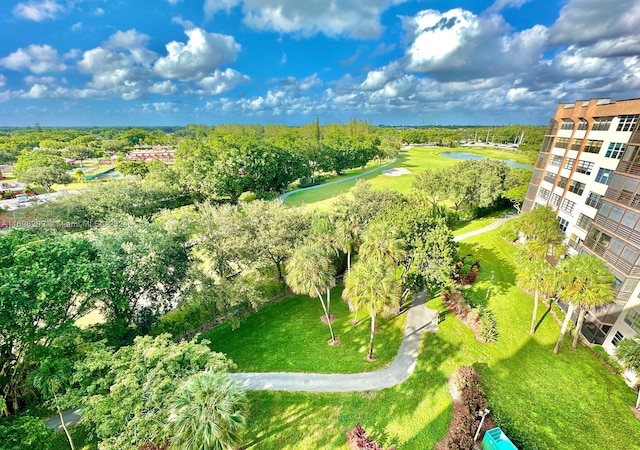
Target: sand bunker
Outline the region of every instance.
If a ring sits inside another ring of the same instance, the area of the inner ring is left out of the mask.
[[[383,175],[395,177],[408,174],[412,174],[410,173],[412,172],[405,168],[392,168],[394,169],[385,170],[381,172]]]

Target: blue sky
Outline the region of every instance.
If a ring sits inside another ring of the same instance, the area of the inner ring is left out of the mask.
[[[601,97],[620,99],[640,97],[640,0],[241,0],[4,0],[0,18],[0,126],[182,125],[189,123],[209,124],[238,122],[300,124],[319,118],[323,123],[364,118],[378,124],[467,124],[546,123],[558,102]]]

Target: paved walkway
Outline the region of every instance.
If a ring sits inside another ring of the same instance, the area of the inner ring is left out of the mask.
[[[518,216],[514,214],[509,214],[504,217],[495,221],[488,225],[482,228],[459,235],[454,237],[454,241],[457,242],[495,229],[501,226],[508,221]]]
[[[278,198],[280,201],[284,201],[287,197],[291,195],[299,192],[304,191],[321,188],[331,185],[354,179],[359,178],[389,166],[396,162],[397,158],[398,157],[394,157],[391,161],[362,173],[344,178],[326,183],[316,185],[304,188],[297,189],[283,194]]]
[[[426,332],[436,332],[438,311],[426,307],[426,292],[415,294],[407,316],[403,339],[397,356],[389,366],[383,369],[375,371],[355,374],[325,374],[278,372],[270,373],[235,373],[230,376],[249,390],[269,390],[292,391],[321,392],[349,392],[374,390],[392,387],[405,381],[414,372],[420,347],[422,334]]]

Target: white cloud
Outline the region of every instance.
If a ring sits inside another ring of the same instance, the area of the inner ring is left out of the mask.
[[[66,70],[66,65],[60,61],[56,49],[48,45],[31,45],[25,49],[21,48],[0,60],[0,65],[12,70],[18,71],[27,69],[34,73],[39,74],[47,72],[60,72]]]
[[[228,63],[235,61],[237,55],[240,50],[240,46],[232,36],[213,33],[209,33],[199,27],[184,31],[188,38],[187,43],[172,41],[166,45],[167,56],[159,58],[154,65],[155,73],[164,78],[175,78],[181,80],[192,80],[199,79]]]
[[[177,92],[177,87],[169,80],[164,80],[164,81],[153,83],[149,88],[149,93],[156,94],[165,95],[169,95],[173,94]]]
[[[209,19],[216,13],[220,11],[225,11],[228,13],[234,7],[240,4],[243,0],[205,0],[204,5],[205,18]]]
[[[24,82],[29,85],[42,84],[51,84],[55,83],[55,78],[50,76],[38,77],[29,75],[24,78]]]
[[[172,17],[171,22],[180,25],[184,28],[186,29],[190,29],[195,28],[195,24],[191,21],[184,19],[180,16],[174,16],[176,17]]]
[[[204,95],[218,95],[231,90],[239,84],[244,83],[248,83],[251,79],[247,76],[235,70],[228,68],[223,71],[217,70],[211,75],[203,78],[195,84],[201,88],[195,92],[199,94]]]
[[[493,12],[498,12],[508,7],[512,7],[519,8],[531,0],[496,0],[492,6],[487,10]]]
[[[174,103],[170,102],[155,102],[151,103],[144,103],[142,106],[144,112],[161,113],[178,112],[179,110],[178,106]]]
[[[6,85],[7,79],[3,74],[0,74],[0,87],[4,87]]]
[[[58,14],[64,11],[64,6],[54,0],[44,0],[40,1],[19,2],[13,9],[13,13],[16,17],[37,22],[41,22],[47,20],[52,20],[56,18]]]
[[[613,3],[600,0],[571,0],[561,9],[559,17],[550,30],[550,42],[557,45],[568,44],[592,44],[599,40],[604,40],[626,36],[634,36],[637,41],[640,27],[640,0],[617,0]]]
[[[245,24],[257,30],[267,30],[282,33],[299,33],[305,35],[314,35],[320,33],[330,36],[347,35],[356,38],[374,38],[379,36],[383,30],[380,20],[381,14],[393,5],[402,3],[406,0],[317,0],[311,1],[289,0],[206,0],[204,6],[205,16],[210,17],[220,11],[229,11],[234,7],[242,5]]]
[[[439,11],[431,10],[422,11],[414,17],[404,17],[403,23],[407,33],[408,45],[406,63],[409,71],[421,73],[429,73],[442,80],[484,78],[525,71],[539,61],[545,48],[548,32],[547,28],[540,25],[514,33],[501,15],[495,14],[485,14],[480,16],[458,8],[443,13]]]
[[[175,5],[182,1],[183,0],[167,0],[169,4]]]
[[[71,26],[71,30],[74,32],[75,32],[79,31],[82,27],[83,26],[82,22],[76,22]]]

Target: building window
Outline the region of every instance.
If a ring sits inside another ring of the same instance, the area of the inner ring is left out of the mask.
[[[601,168],[598,172],[596,177],[596,181],[603,184],[608,185],[610,182],[613,171],[614,170]]]
[[[582,145],[583,141],[583,139],[573,139],[571,143],[571,150],[579,150]]]
[[[588,226],[592,219],[584,214],[580,214],[578,220],[576,224],[580,229],[586,230]]]
[[[569,222],[566,220],[560,217],[558,217],[559,227],[562,232],[566,232],[567,228],[568,228]]]
[[[544,152],[549,152],[550,148],[551,150],[551,146],[553,139],[554,138],[547,136],[545,136],[542,143],[541,147],[541,151]]]
[[[587,140],[583,151],[589,153],[599,153],[602,147],[603,141],[597,140]]]
[[[562,157],[557,155],[553,155],[549,162],[549,165],[555,166],[559,167],[562,161]]]
[[[540,187],[539,191],[538,192],[538,197],[539,197],[544,200],[546,200],[548,199],[550,195],[550,191],[547,189]]]
[[[576,171],[577,172],[587,175],[590,175],[593,169],[595,163],[587,161],[583,161],[581,159],[578,164]]]
[[[562,122],[561,129],[564,130],[573,130],[574,126],[574,124],[573,120],[569,119],[563,119]]]
[[[552,184],[553,184],[555,180],[556,174],[547,171],[545,174],[544,180]]]
[[[577,160],[574,158],[567,158],[564,165],[564,169],[572,170],[575,162]]]
[[[638,117],[637,113],[636,115],[624,115],[620,116],[620,120],[617,127],[616,131],[632,131],[637,121]]]
[[[594,119],[594,123],[592,129],[592,131],[608,131],[612,121],[613,117],[599,117]]]
[[[602,196],[599,194],[592,192],[591,191],[585,203],[589,206],[590,206],[597,209],[599,208],[602,200]]]
[[[588,122],[584,119],[582,118],[578,119],[580,120],[578,126],[577,130],[587,130],[588,126]]]
[[[568,190],[573,193],[578,195],[582,195],[583,191],[584,193],[585,184],[577,181],[573,180],[570,185],[570,186]]]
[[[560,195],[559,195],[555,193],[553,195],[552,193],[550,204],[555,207],[558,205],[560,199]]]
[[[623,340],[624,339],[624,335],[622,335],[618,330],[618,333],[617,331],[612,339],[611,343],[616,347],[618,346],[619,342]]]
[[[630,309],[627,314],[624,320],[624,322],[632,328],[638,333],[640,333],[640,312],[639,312],[634,309]]]
[[[626,147],[624,143],[616,143],[612,142],[607,150],[605,156],[607,157],[616,159],[620,159]]]
[[[559,148],[565,149],[567,148],[569,143],[569,139],[567,138],[557,138],[555,142],[554,147]]]
[[[574,209],[576,203],[565,198],[563,201],[560,209],[570,215],[572,215],[572,213]]]
[[[558,125],[555,119],[551,118],[549,122],[548,127],[545,133],[547,135],[555,135],[557,131]]]
[[[568,180],[568,178],[564,177],[560,177],[560,178],[558,181],[558,182],[557,186],[564,189],[567,184]]]

